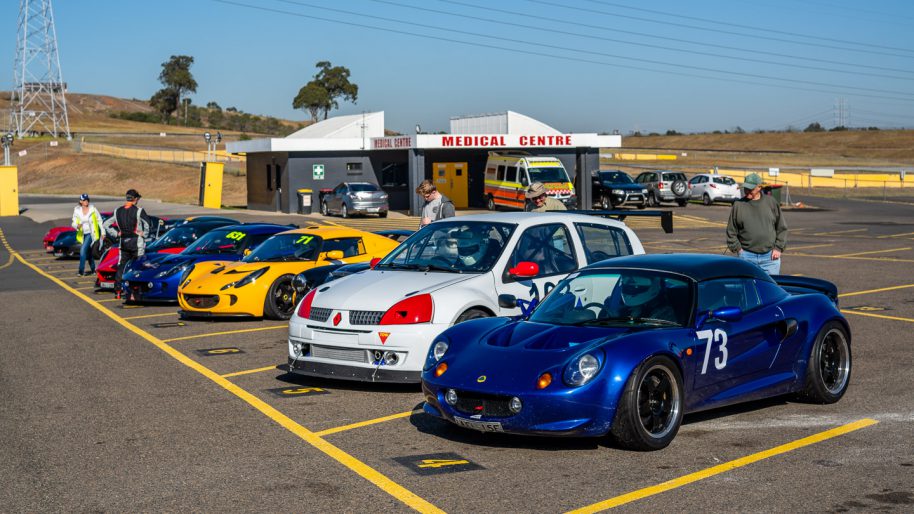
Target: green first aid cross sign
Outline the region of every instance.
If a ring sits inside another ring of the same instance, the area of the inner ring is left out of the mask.
[[[325,174],[325,166],[322,164],[315,164],[312,166],[313,180],[324,180]]]

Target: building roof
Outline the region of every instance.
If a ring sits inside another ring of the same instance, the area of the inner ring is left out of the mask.
[[[528,116],[511,111],[501,113],[459,116],[450,119],[450,133],[455,134],[515,134],[538,135],[553,135],[562,133],[556,129]]]
[[[384,137],[384,111],[374,112],[335,117],[317,122],[287,136],[286,139],[359,138]]]

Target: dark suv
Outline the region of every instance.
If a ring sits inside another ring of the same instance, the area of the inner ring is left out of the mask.
[[[659,170],[643,172],[636,177],[635,182],[642,185],[648,190],[647,195],[647,204],[653,207],[659,206],[662,201],[676,202],[681,208],[686,206],[690,197],[690,187],[684,174],[681,172]]]
[[[632,204],[640,209],[646,208],[647,189],[642,185],[635,183],[627,173],[619,170],[601,170],[591,172],[592,180],[592,197],[593,205],[605,209],[610,209]]]

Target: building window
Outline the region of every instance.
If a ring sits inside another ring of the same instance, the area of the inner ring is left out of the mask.
[[[346,164],[346,167],[347,171],[361,171],[362,169],[362,163],[360,162],[351,162]]]
[[[272,167],[269,163],[266,166],[266,183],[267,189],[271,191],[273,190],[272,183]]]
[[[406,188],[408,185],[408,166],[406,162],[381,163],[381,185],[385,188],[396,188],[401,187]]]

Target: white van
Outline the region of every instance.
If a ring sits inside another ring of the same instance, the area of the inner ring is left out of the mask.
[[[546,187],[548,195],[559,200],[570,209],[578,207],[574,187],[561,161],[554,157],[538,157],[525,154],[490,152],[486,164],[484,192],[488,209],[493,210],[499,207],[523,210],[525,205],[525,193],[529,185],[534,182],[542,182]]]

